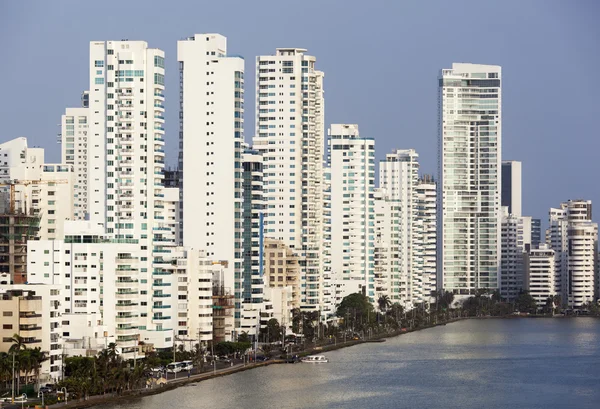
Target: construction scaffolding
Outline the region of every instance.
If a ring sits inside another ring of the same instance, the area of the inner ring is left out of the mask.
[[[22,284],[27,283],[27,240],[37,240],[40,226],[40,216],[34,208],[27,209],[26,201],[19,203],[15,198],[15,185],[31,184],[26,182],[13,181],[6,183],[0,183],[0,235],[0,284]]]
[[[227,261],[213,262],[213,282],[212,291],[213,313],[213,342],[216,343],[227,341],[231,336],[234,324],[233,316],[234,302],[234,296],[229,289],[224,286],[223,268],[228,266]]]

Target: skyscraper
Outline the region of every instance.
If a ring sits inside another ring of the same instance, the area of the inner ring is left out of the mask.
[[[67,108],[61,119],[61,150],[62,162],[73,165],[74,169],[74,217],[78,220],[85,220],[88,210],[88,165],[87,157],[88,153],[88,116],[89,108],[83,107]],[[87,92],[83,95],[89,96]],[[85,100],[87,104],[90,100]]]
[[[386,155],[385,160],[381,160],[379,168],[380,176],[380,185],[396,210],[391,212],[397,217],[397,231],[391,235],[395,237],[393,241],[397,243],[397,275],[392,274],[392,292],[398,292],[401,300],[406,303],[406,308],[411,308],[414,303],[420,301],[422,285],[422,278],[417,262],[413,244],[419,238],[416,233],[417,225],[417,190],[419,165],[417,152],[411,148],[406,150],[396,150],[392,153]]]
[[[510,214],[507,206],[502,206],[501,241],[500,285],[502,298],[512,302],[516,299],[525,286],[525,255],[531,246],[531,218]]]
[[[183,171],[183,178],[180,182],[183,192],[183,245],[205,250],[208,258],[224,262],[223,287],[235,294],[235,327],[239,328],[241,316],[242,288],[242,164],[244,81],[244,58],[227,55],[227,39],[219,34],[197,34],[184,40],[178,41],[178,60],[180,65],[180,167]]]
[[[508,207],[508,213],[517,216],[522,216],[522,164],[518,161],[502,161],[502,169],[501,178],[502,182],[501,191],[501,205]]]
[[[497,66],[462,63],[454,63],[451,69],[442,69],[439,77],[438,198],[438,287],[463,295],[467,295],[480,288],[494,289],[499,287],[500,207],[501,122],[501,68]]]
[[[323,297],[322,273],[323,195],[324,111],[323,82],[324,73],[316,69],[316,58],[306,54],[306,50],[297,48],[279,48],[274,56],[257,56],[256,73],[256,131],[252,146],[263,154],[264,164],[265,198],[268,204],[265,215],[265,236],[282,241],[300,256],[303,282],[302,308],[310,310],[321,309]]]
[[[437,287],[436,253],[437,247],[437,215],[436,208],[437,202],[436,183],[434,179],[431,175],[423,175],[419,180],[416,188],[417,202],[416,200],[417,210],[416,218],[418,225],[417,234],[418,240],[413,244],[419,260],[418,264],[421,269],[422,281],[422,286],[421,293],[422,301],[428,301],[432,293]]]
[[[141,251],[139,264],[130,274],[129,280],[140,280],[139,305],[147,305],[147,311],[141,314],[137,324],[140,330],[139,340],[153,344],[158,348],[170,347],[173,343],[174,319],[173,303],[162,303],[172,296],[172,260],[170,249],[176,245],[176,218],[175,209],[178,197],[177,189],[164,187],[164,54],[162,50],[149,48],[145,41],[91,41],[90,46],[90,73],[87,150],[87,198],[89,218],[93,225],[103,225],[105,238],[113,241],[137,244]],[[117,343],[133,342],[133,328],[117,335]],[[117,293],[128,292],[123,284],[118,284]]]
[[[329,167],[336,170],[331,173],[331,269],[334,279],[343,281],[348,294],[362,291],[375,303],[374,264],[373,250],[374,238],[374,201],[373,197],[375,164],[374,163],[374,139],[359,136],[358,125],[332,124],[329,133]]]

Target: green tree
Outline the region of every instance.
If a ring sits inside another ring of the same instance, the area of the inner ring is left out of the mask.
[[[371,319],[375,320],[374,308],[368,297],[367,297],[361,293],[354,293],[345,297],[339,305],[336,311],[337,316],[344,319],[345,327],[347,329],[351,327],[357,330],[363,330],[369,327]]]
[[[537,310],[537,305],[535,300],[528,292],[522,291],[517,298],[515,302],[516,307],[520,312],[524,312],[535,313]]]
[[[267,342],[275,342],[281,340],[282,330],[277,319],[271,318],[267,323],[265,327],[260,329],[261,339],[263,339]]]
[[[388,295],[384,294],[377,299],[379,310],[384,314],[387,310],[392,304]]]
[[[238,342],[250,342],[250,338],[248,333],[245,331],[243,331],[238,337]]]

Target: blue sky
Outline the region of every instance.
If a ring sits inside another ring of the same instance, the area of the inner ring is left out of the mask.
[[[394,149],[415,148],[420,154],[422,171],[435,174],[437,157],[437,77],[439,69],[451,67],[452,62],[470,62],[503,66],[503,158],[523,161],[524,213],[546,220],[548,208],[570,198],[586,198],[600,204],[600,195],[595,178],[600,172],[599,148],[600,84],[597,73],[600,66],[600,2],[592,0],[564,1],[547,0],[455,1],[286,1],[98,1],[6,1],[0,3],[0,72],[4,97],[0,99],[1,141],[27,135],[31,146],[46,147],[47,161],[59,161],[59,146],[56,141],[61,116],[66,106],[78,106],[81,91],[88,88],[87,71],[89,40],[146,40],[151,47],[164,49],[167,57],[167,148],[169,164],[175,164],[177,144],[178,77],[175,42],[194,33],[218,32],[228,37],[228,52],[243,55],[246,61],[246,139],[251,138],[254,128],[254,56],[273,53],[276,47],[302,47],[317,57],[318,67],[325,72],[326,123],[358,123],[362,135],[375,138],[377,159]]]

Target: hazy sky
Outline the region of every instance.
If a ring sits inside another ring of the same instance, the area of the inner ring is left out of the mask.
[[[422,171],[435,174],[437,157],[437,78],[440,68],[450,68],[453,61],[501,65],[503,69],[503,159],[523,160],[524,214],[547,219],[548,208],[570,198],[590,198],[600,205],[597,177],[600,173],[599,141],[600,97],[600,1],[507,0],[497,1],[351,1],[284,1],[99,1],[0,1],[0,76],[2,84],[0,141],[27,135],[31,146],[46,147],[47,161],[58,161],[60,156],[56,136],[64,107],[79,105],[81,91],[88,88],[88,54],[90,40],[144,40],[167,53],[167,141],[168,163],[175,164],[177,145],[178,74],[176,56],[176,40],[198,33],[220,33],[228,37],[228,52],[245,56],[246,63],[246,140],[254,134],[254,76],[256,55],[273,54],[276,47],[302,47],[317,57],[317,67],[325,72],[326,123],[357,123],[362,136],[375,137],[378,160],[393,149],[415,148],[419,152]]]

